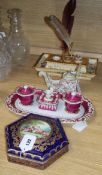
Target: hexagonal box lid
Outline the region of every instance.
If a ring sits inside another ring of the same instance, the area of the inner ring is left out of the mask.
[[[30,114],[26,116],[25,116],[18,120],[6,126],[5,131],[6,135],[7,153],[8,160],[14,162],[30,166],[41,169],[45,168],[66,152],[68,151],[68,140],[65,133],[63,128],[59,119],[56,119],[34,114]],[[22,150],[22,145],[23,145],[24,150],[26,146],[26,151]],[[29,145],[31,142],[32,139],[33,144],[33,146]],[[25,140],[25,136],[27,136],[26,141]],[[33,141],[32,138],[34,139]]]

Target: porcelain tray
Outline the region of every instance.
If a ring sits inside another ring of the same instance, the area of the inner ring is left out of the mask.
[[[39,90],[40,93],[36,93],[35,97],[34,95],[34,100],[32,104],[26,106],[21,104],[21,103],[16,92],[11,93],[7,98],[6,101],[6,105],[10,111],[14,112],[14,113],[22,116],[29,115],[27,114],[32,113],[47,116],[54,118],[58,118],[60,119],[62,123],[74,123],[80,121],[86,120],[91,118],[93,116],[95,109],[94,111],[94,107],[91,101],[88,99],[84,97],[83,98],[83,102],[78,112],[74,114],[67,112],[65,108],[64,101],[61,99],[60,98],[58,106],[57,111],[51,111],[39,109],[38,104],[38,100],[39,94],[40,94],[42,90]]]

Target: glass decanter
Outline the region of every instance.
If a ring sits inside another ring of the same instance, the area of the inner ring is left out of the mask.
[[[21,22],[21,15],[22,11],[19,9],[9,9],[8,12],[9,16],[8,16],[10,19],[10,31],[8,39],[8,48],[10,53],[12,57],[12,62],[17,65],[24,65],[26,63],[27,59],[29,56],[29,43],[25,37],[22,29]]]
[[[7,49],[7,45],[5,40],[2,34],[0,32],[0,80],[5,80],[10,72],[11,70],[11,56],[8,51]]]
[[[7,29],[3,26],[2,17],[2,7],[0,7],[0,34],[3,34],[2,35],[2,36],[1,39],[2,37],[6,39],[7,37]],[[1,36],[1,35],[0,35],[0,36]]]

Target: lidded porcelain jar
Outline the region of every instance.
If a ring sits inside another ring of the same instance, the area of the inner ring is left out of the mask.
[[[66,110],[69,112],[74,113],[78,112],[79,109],[81,104],[82,104],[82,97],[81,93],[75,92],[69,92],[71,93],[66,93],[65,98],[65,102]]]
[[[24,86],[22,86],[17,89],[17,91],[16,91],[22,104],[25,105],[29,105],[33,102],[34,98],[35,89],[33,87],[26,85]]]

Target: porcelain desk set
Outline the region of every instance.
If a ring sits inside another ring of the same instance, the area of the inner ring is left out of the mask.
[[[92,117],[94,113],[94,108],[92,102],[88,99],[83,96],[80,92],[75,92],[60,93],[56,91],[53,90],[53,88],[48,89],[44,91],[45,90],[37,89],[29,85],[25,85],[25,86],[18,87],[15,91],[8,96],[6,100],[6,104],[10,111],[20,115],[26,115],[30,113],[37,114],[39,114],[43,116],[48,116],[54,118],[58,118],[64,123],[71,123],[88,119]]]

